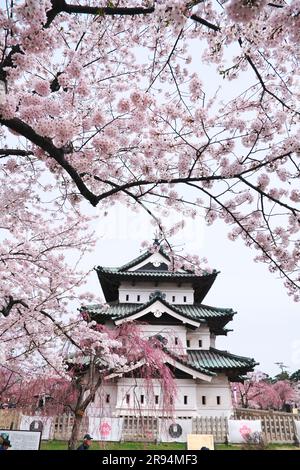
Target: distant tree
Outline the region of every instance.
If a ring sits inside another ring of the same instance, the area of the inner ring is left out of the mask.
[[[273,383],[266,377],[258,377],[254,374],[248,376],[248,377],[243,384],[234,384],[231,386],[236,388],[238,392],[237,396],[238,400],[237,406],[248,408],[271,409],[278,410],[282,410],[285,404],[293,400],[295,392],[289,381],[282,380]]]
[[[294,382],[300,381],[300,369],[298,369],[298,370],[291,374],[290,376],[290,380]]]

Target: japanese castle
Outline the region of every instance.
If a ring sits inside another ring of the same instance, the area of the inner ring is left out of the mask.
[[[232,413],[232,403],[230,381],[242,381],[242,376],[253,369],[257,363],[253,359],[232,354],[216,348],[216,340],[219,335],[228,335],[226,325],[232,320],[235,313],[232,309],[209,306],[203,303],[217,276],[217,272],[198,275],[191,271],[181,269],[175,272],[169,270],[170,258],[163,248],[155,242],[152,250],[147,251],[128,263],[118,268],[97,267],[96,270],[107,305],[90,305],[84,308],[89,312],[90,318],[111,327],[132,321],[140,322],[145,337],[157,337],[162,339],[166,353],[166,363],[171,369],[176,381],[177,391],[174,404],[174,413],[177,418],[192,418],[198,416],[220,416],[229,417]],[[141,414],[145,416],[160,416],[161,404],[161,391],[159,381],[154,385],[154,401],[147,398],[147,392],[142,378],[125,376],[119,374],[102,387],[91,406],[93,414],[109,417],[118,417]]]

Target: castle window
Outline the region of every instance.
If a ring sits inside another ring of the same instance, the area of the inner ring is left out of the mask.
[[[158,405],[159,403],[159,395],[155,395],[155,404]]]
[[[206,396],[202,396],[202,405],[206,405]]]
[[[175,345],[178,345],[178,337],[175,337],[174,339]]]
[[[186,343],[188,349],[190,346],[190,340],[187,340]]]
[[[110,394],[107,394],[106,397],[106,402],[107,404],[110,403]]]
[[[130,295],[126,294],[126,301],[129,301],[129,296]]]
[[[174,403],[173,397],[170,397],[170,405],[173,405]]]
[[[202,345],[202,340],[199,340],[199,346],[201,349]]]
[[[126,404],[129,405],[130,401],[130,395],[128,394],[126,394]]]
[[[183,298],[184,303],[185,302],[187,302],[187,297],[185,295]]]
[[[175,302],[175,296],[172,296],[172,302]]]
[[[144,395],[141,395],[140,398],[140,403],[143,404],[144,404]]]
[[[219,396],[217,396],[217,405],[220,405],[221,403],[221,397]]]
[[[137,300],[139,303],[140,299],[140,295],[137,295]]]
[[[188,396],[184,395],[184,405],[187,405],[188,403]]]

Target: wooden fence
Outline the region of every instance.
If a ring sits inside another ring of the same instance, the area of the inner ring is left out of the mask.
[[[294,443],[296,440],[295,420],[300,420],[300,416],[287,413],[269,410],[237,409],[235,412],[235,419],[248,419],[252,420],[261,419],[262,431],[267,441],[267,442],[282,443]]]
[[[228,422],[227,418],[223,417],[197,417],[193,419],[193,434],[213,434],[215,443],[223,443],[226,441],[228,432]]]
[[[21,412],[19,410],[13,409],[14,410],[8,409],[3,409],[5,410],[0,410],[0,429],[6,429],[15,430],[19,429],[21,416]]]
[[[71,436],[71,433],[74,422],[74,417],[70,414],[65,414],[54,417],[52,427],[50,433],[51,439],[60,440],[69,440]],[[80,435],[82,436],[87,433],[88,427],[88,417],[84,416],[81,423],[80,428]]]
[[[300,415],[273,411],[266,411],[246,409],[236,409],[234,416],[235,419],[249,419],[251,420],[260,419],[262,424],[262,431],[268,442],[281,443],[294,443],[296,440],[295,420],[300,420]],[[123,423],[122,440],[127,441],[156,441],[159,437],[159,422],[157,418],[149,416],[125,416]],[[220,443],[225,442],[228,434],[228,420],[224,417],[198,417],[193,418],[192,427],[192,432],[196,434],[213,434],[215,442]],[[50,432],[50,438],[58,440],[69,440],[74,420],[72,415],[65,414],[54,417]],[[0,429],[8,429],[15,430],[20,429],[20,424],[22,411],[18,410],[0,410]],[[88,417],[84,417],[82,421],[80,434],[84,434],[88,429]]]
[[[149,442],[157,440],[159,431],[158,427],[159,427],[158,419],[152,416],[125,416],[123,421],[122,440],[125,441],[138,441]]]

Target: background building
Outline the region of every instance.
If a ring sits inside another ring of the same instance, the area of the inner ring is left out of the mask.
[[[232,412],[230,381],[239,381],[243,375],[252,370],[256,364],[254,359],[238,356],[215,348],[218,335],[227,335],[227,325],[232,319],[235,312],[231,309],[214,307],[203,304],[204,299],[217,277],[217,271],[200,275],[182,268],[175,272],[169,269],[170,259],[161,246],[154,244],[153,251],[147,251],[137,258],[118,268],[96,268],[102,290],[108,306],[92,305],[85,307],[91,318],[112,328],[125,322],[136,321],[141,323],[141,329],[146,338],[155,337],[164,344],[165,361],[172,371],[176,380],[177,394],[172,404],[177,418],[185,418],[199,416],[230,416]],[[119,375],[103,386],[90,407],[90,412],[95,416],[122,416],[137,415],[158,417],[162,415],[163,391],[158,380],[153,380],[153,392],[150,397],[144,380],[136,372],[129,375]]]

